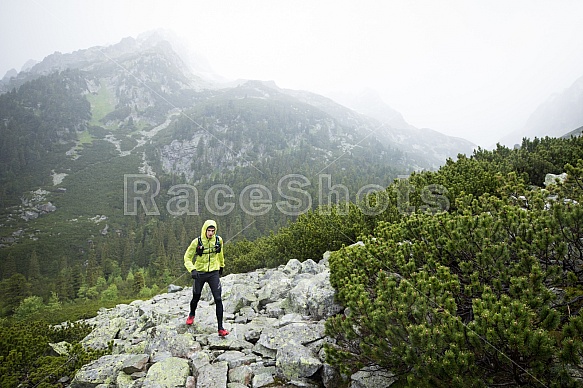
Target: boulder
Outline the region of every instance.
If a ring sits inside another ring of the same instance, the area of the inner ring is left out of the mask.
[[[553,185],[557,183],[562,183],[566,180],[567,176],[566,172],[558,175],[554,174],[546,174],[545,177],[544,185],[546,186]]]
[[[173,357],[169,357],[162,361],[153,364],[148,371],[146,376],[142,384],[142,388],[176,387],[185,387],[188,376],[190,376],[190,367],[187,359]]]

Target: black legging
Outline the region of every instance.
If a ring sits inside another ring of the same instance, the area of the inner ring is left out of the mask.
[[[219,270],[208,272],[198,272],[198,276],[194,279],[193,290],[193,297],[190,303],[190,315],[195,316],[195,312],[200,299],[202,290],[205,283],[209,284],[216,306],[216,315],[219,330],[223,329],[222,323],[223,319],[223,306],[221,297],[222,291],[222,287],[220,281]]]

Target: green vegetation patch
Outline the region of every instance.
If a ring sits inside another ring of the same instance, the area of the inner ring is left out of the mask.
[[[107,88],[103,80],[100,80],[100,90],[96,93],[89,94],[86,96],[91,105],[91,113],[92,115],[90,123],[92,125],[100,126],[100,120],[106,116],[106,115],[115,110],[115,99],[114,97]]]
[[[93,137],[91,135],[88,130],[86,130],[82,132],[78,132],[78,141],[82,144],[89,144],[93,141]]]
[[[5,387],[25,386],[46,387],[60,387],[59,378],[72,376],[84,365],[110,352],[112,350],[86,350],[79,342],[91,331],[91,327],[83,323],[73,323],[69,322],[59,326],[51,326],[43,321],[12,321],[2,320],[0,324],[0,386]],[[65,353],[58,355],[54,355],[50,352],[52,344],[59,343],[64,344]]]

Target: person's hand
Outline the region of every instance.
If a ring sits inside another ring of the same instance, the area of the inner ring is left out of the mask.
[[[225,267],[220,267],[219,271],[219,275],[222,276],[224,268]]]
[[[194,268],[191,272],[191,276],[194,280],[195,279],[198,277],[198,273]]]

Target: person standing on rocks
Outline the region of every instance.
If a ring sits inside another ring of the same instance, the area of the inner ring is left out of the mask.
[[[216,306],[216,314],[218,326],[218,333],[222,338],[230,333],[222,326],[223,316],[222,291],[220,280],[224,267],[224,263],[223,240],[216,234],[217,226],[215,220],[208,220],[203,223],[200,237],[193,240],[187,249],[184,255],[184,264],[194,280],[193,287],[193,297],[190,303],[190,312],[186,322],[187,325],[192,325],[194,321],[196,309],[201,296],[202,289],[205,283],[209,284]]]

